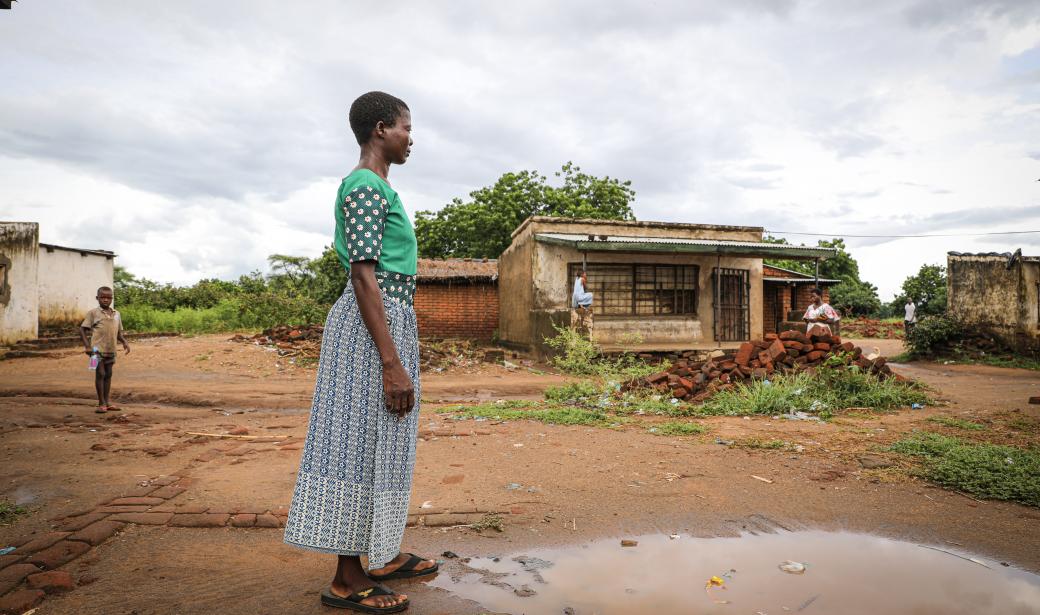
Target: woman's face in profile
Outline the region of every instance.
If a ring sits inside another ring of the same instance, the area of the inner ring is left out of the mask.
[[[392,163],[401,164],[405,163],[410,154],[410,149],[413,142],[411,138],[411,119],[409,110],[402,110],[392,127],[384,127],[383,137],[386,147],[386,152]]]

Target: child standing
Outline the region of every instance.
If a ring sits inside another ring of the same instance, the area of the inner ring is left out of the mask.
[[[96,350],[99,356],[95,376],[95,385],[98,398],[97,414],[120,409],[110,404],[109,400],[113,370],[116,357],[117,343],[121,343],[128,355],[131,350],[123,334],[123,329],[119,312],[111,307],[114,297],[113,290],[109,287],[102,287],[98,289],[96,298],[100,307],[89,310],[81,326],[80,331],[87,356],[93,356]]]

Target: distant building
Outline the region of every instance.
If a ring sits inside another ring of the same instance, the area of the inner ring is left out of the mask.
[[[499,298],[497,285],[498,271],[497,261],[493,259],[419,259],[417,269],[417,288],[414,302],[420,336],[427,338],[457,338],[492,339],[499,324]]]
[[[767,319],[773,331],[779,326],[776,317],[784,309],[806,308],[789,303],[791,292],[816,282],[815,277],[796,274],[774,282],[786,297],[766,316],[764,308],[764,258],[808,260],[824,259],[834,255],[834,249],[763,242],[762,227],[531,217],[514,230],[511,246],[499,257],[500,339],[503,344],[544,354],[544,338],[554,335],[553,327],[570,323],[573,284],[583,269],[587,274],[587,290],[594,294],[592,340],[607,352],[622,350],[668,351],[734,348],[765,333]]]
[[[39,225],[33,222],[0,222],[0,343],[9,343],[38,337],[40,325],[54,325],[79,322],[87,310],[96,306],[95,296],[98,286],[113,286],[114,263],[115,253],[103,250],[81,249],[39,243]]]
[[[1009,345],[1020,350],[1040,350],[1040,256],[1023,256],[1020,249],[1014,253],[971,253],[949,252],[947,259],[947,275],[948,315],[962,322],[982,329],[1000,338]]]
[[[807,307],[811,302],[811,292],[816,286],[822,290],[825,303],[830,301],[829,288],[841,281],[835,279],[817,278],[811,275],[771,265],[763,264],[763,331],[768,332],[780,332],[790,329],[804,329],[805,323],[801,320]]]

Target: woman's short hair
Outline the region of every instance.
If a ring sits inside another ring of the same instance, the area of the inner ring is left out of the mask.
[[[384,92],[372,91],[358,97],[351,105],[348,116],[351,128],[359,145],[363,145],[369,141],[373,131],[379,121],[388,126],[393,126],[402,112],[409,109],[406,103],[398,98]]]
[[[819,296],[823,297],[823,293],[822,289],[818,287],[813,287],[810,292],[813,294],[821,295]]]

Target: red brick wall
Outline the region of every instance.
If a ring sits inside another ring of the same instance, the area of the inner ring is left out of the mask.
[[[812,284],[800,284],[793,287],[795,288],[792,307],[789,309],[803,312],[812,301],[811,292],[813,288]],[[823,294],[823,301],[829,303],[829,287],[821,287]]]
[[[446,338],[444,337],[491,339],[499,323],[499,305],[497,285],[493,283],[446,283],[442,284],[424,283],[420,282],[417,288],[414,305],[417,316],[420,337]]]
[[[792,287],[786,284],[780,284],[765,282],[764,286],[763,299],[763,322],[764,332],[778,332],[777,303],[779,303],[779,316],[780,320],[786,319],[787,313],[791,308],[791,299]]]

